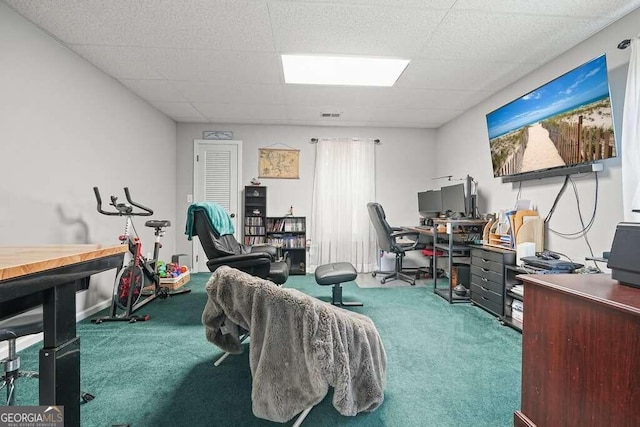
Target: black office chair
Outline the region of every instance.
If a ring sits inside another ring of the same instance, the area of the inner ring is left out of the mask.
[[[285,261],[277,261],[277,250],[274,246],[268,245],[248,246],[239,244],[233,235],[229,234],[221,236],[214,228],[207,215],[207,211],[199,208],[194,208],[193,213],[192,235],[197,235],[208,259],[207,266],[212,273],[223,264],[261,278],[267,279],[277,284],[282,284],[288,279],[289,271],[289,264]]]
[[[391,227],[386,220],[386,216],[382,207],[379,203],[369,202],[367,207],[370,219],[375,229],[377,237],[378,245],[383,251],[395,254],[395,270],[384,276],[381,280],[383,284],[388,280],[395,280],[399,279],[408,282],[413,286],[418,275],[417,273],[410,275],[403,273],[402,262],[406,252],[419,249],[419,232],[407,231],[397,227]],[[413,243],[406,243],[397,241],[402,237],[410,237]],[[373,276],[383,272],[377,271],[373,271]]]
[[[32,312],[10,318],[0,322],[0,341],[8,341],[8,354],[7,358],[0,360],[0,363],[3,367],[2,375],[0,385],[0,389],[6,387],[6,405],[11,406],[15,405],[15,397],[16,382],[18,378],[23,377],[38,378],[38,372],[24,371],[20,370],[20,358],[17,354],[16,349],[16,339],[28,335],[36,334],[43,331],[42,311],[37,312]]]

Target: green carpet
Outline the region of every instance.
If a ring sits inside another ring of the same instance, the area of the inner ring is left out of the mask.
[[[361,289],[352,283],[344,286],[345,300],[356,299],[364,302],[365,306],[352,309],[370,317],[376,325],[384,343],[388,358],[385,401],[375,412],[344,418],[331,406],[331,393],[310,412],[302,426],[487,426],[513,426],[513,413],[520,405],[521,359],[521,334],[498,323],[495,317],[469,304],[450,305],[433,293],[432,288],[375,288]],[[251,410],[251,377],[247,353],[229,357],[217,368],[212,363],[223,352],[206,341],[200,319],[206,300],[204,286],[210,274],[192,274],[190,294],[153,302],[140,311],[151,315],[151,321],[134,324],[122,323],[91,324],[88,320],[78,323],[78,334],[81,338],[81,388],[96,395],[96,399],[81,406],[82,426],[108,426],[125,422],[133,426],[253,426],[282,425],[255,418]],[[291,276],[285,285],[315,296],[330,296],[331,288],[316,286],[313,276]],[[21,379],[18,388],[18,405],[37,405],[37,380]],[[37,369],[38,344],[21,352],[23,369]]]

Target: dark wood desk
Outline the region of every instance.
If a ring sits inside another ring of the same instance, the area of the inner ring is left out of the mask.
[[[65,426],[80,426],[80,343],[76,333],[76,290],[79,283],[94,274],[121,266],[128,246],[122,245],[103,247],[96,245],[59,245],[57,246],[0,247],[0,318],[5,318],[42,304],[43,308],[44,340],[39,359],[39,405],[64,405]]]
[[[514,414],[514,425],[518,427],[530,426],[553,427],[640,426],[640,329],[640,289],[622,285],[603,274],[563,274],[559,275],[521,275],[517,277],[525,282],[522,364],[522,394],[521,409]]]

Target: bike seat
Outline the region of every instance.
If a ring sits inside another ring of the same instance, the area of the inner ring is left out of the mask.
[[[171,224],[169,220],[149,220],[145,222],[145,226],[152,228],[158,228],[169,227]]]

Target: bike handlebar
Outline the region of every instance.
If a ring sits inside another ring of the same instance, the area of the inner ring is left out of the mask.
[[[145,211],[146,212],[136,213],[133,215],[145,216],[149,216],[153,215],[153,210],[138,203],[134,202],[131,198],[130,194],[129,189],[128,187],[124,187],[124,190],[127,201],[133,206],[134,206]]]
[[[117,196],[111,196],[111,204],[117,211],[106,211],[102,209],[102,199],[98,187],[93,187],[93,188],[97,203],[97,211],[102,214],[112,216],[123,216],[127,215],[136,216],[149,216],[153,215],[153,210],[133,201],[131,198],[128,187],[124,187],[125,196],[131,206],[121,203],[117,203]],[[132,206],[140,209],[144,212],[133,212]]]

